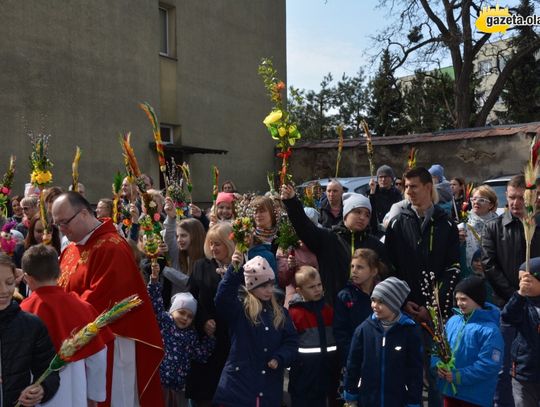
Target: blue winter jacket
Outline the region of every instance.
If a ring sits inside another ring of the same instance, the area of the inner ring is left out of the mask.
[[[537,309],[540,309],[540,297],[525,297],[520,295],[516,292],[510,299],[502,311],[502,321],[516,327],[518,333],[512,344],[512,375],[520,381],[540,383],[540,316]]]
[[[438,379],[438,386],[445,395],[482,406],[492,406],[494,394],[498,378],[498,373],[502,366],[504,345],[499,326],[500,314],[499,309],[490,303],[485,303],[484,308],[475,310],[468,318],[457,309],[453,309],[455,314],[446,324],[447,337],[455,358],[455,370],[453,370],[453,382],[457,391],[454,395],[452,387],[448,382],[442,379]],[[436,370],[436,365],[440,359],[434,355],[431,362],[432,368]]]
[[[356,286],[349,280],[344,288],[340,291],[334,304],[334,311],[333,332],[337,344],[342,366],[346,365],[352,338],[357,327],[372,314],[370,295],[363,292],[360,288]]]
[[[298,335],[286,309],[282,308],[286,318],[284,326],[276,330],[273,325],[273,314],[271,304],[263,301],[263,309],[260,314],[258,324],[254,325],[246,316],[243,305],[238,296],[238,290],[243,280],[243,267],[237,272],[230,266],[218,287],[215,302],[218,315],[228,322],[231,345],[230,352],[220,378],[213,402],[218,405],[228,407],[252,407],[257,405],[257,397],[260,407],[280,407],[283,391],[283,372],[297,356],[298,342]],[[275,358],[278,362],[278,368],[274,370],[268,367],[268,362]]]
[[[385,332],[379,320],[373,315],[362,323],[356,330],[353,337],[344,378],[345,391],[344,396],[347,401],[358,400],[360,406],[381,407],[391,407],[420,406],[422,401],[423,363],[422,337],[419,327],[409,316],[402,314],[398,322]]]

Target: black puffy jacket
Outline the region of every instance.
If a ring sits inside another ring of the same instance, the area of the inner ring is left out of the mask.
[[[365,231],[352,233],[342,223],[330,229],[320,228],[311,222],[305,213],[301,203],[297,197],[283,201],[292,224],[299,238],[317,257],[321,279],[325,293],[325,298],[328,303],[333,304],[339,291],[344,288],[349,278],[351,257],[353,249],[366,248],[374,250],[385,265],[390,266],[387,254],[384,245],[376,238]]]
[[[6,309],[0,311],[0,373],[2,380],[0,387],[0,407],[11,407],[16,403],[22,391],[32,383],[31,373],[35,380],[46,370],[55,353],[54,348],[44,324],[38,317],[22,311],[16,302],[12,301]],[[45,393],[42,402],[46,402],[53,397],[59,386],[59,374],[54,371],[42,384]]]
[[[385,216],[390,210],[393,204],[402,201],[403,198],[401,193],[393,186],[387,189],[382,189],[377,186],[374,194],[370,194],[368,189],[368,196],[372,207],[370,225],[371,229],[374,234],[378,234],[379,228],[379,224],[382,224]]]
[[[330,229],[334,226],[338,225],[342,221],[343,217],[343,204],[341,207],[340,213],[336,216],[333,215],[331,209],[330,204],[325,196],[321,202],[319,222],[324,228]]]
[[[540,366],[538,362],[540,359],[540,316],[537,311],[540,306],[540,297],[525,297],[515,292],[504,308],[501,314],[502,322],[513,325],[517,330],[517,335],[512,344],[511,354],[512,358],[512,368],[511,373],[517,380],[535,383],[540,383]]]
[[[447,314],[451,309],[452,303],[451,294],[453,290],[451,281],[456,282],[455,276],[459,269],[459,242],[457,226],[442,209],[436,206],[430,220],[422,229],[419,219],[409,203],[397,216],[392,219],[386,230],[385,246],[395,271],[395,276],[407,282],[411,290],[408,299],[419,305],[426,306],[426,295],[422,293],[422,282],[425,278],[423,272],[433,272],[437,283],[442,283],[441,290],[442,302],[445,302]]]

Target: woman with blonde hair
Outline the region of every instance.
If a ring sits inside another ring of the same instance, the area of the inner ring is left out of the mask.
[[[228,336],[228,326],[223,318],[218,317],[214,300],[218,286],[225,272],[230,264],[235,245],[229,237],[232,232],[232,226],[228,223],[219,223],[210,228],[207,233],[204,244],[205,257],[198,260],[193,264],[193,270],[189,279],[190,292],[198,303],[198,310],[194,322],[195,327],[201,337],[205,335],[213,335],[216,339],[216,346],[212,354],[206,363],[193,362],[186,383],[186,397],[195,401],[198,407],[210,407],[222,371],[229,352],[230,344]]]
[[[262,256],[255,256],[237,271],[230,265],[219,286],[215,301],[218,313],[228,324],[231,337],[231,348],[216,391],[213,402],[217,405],[227,407],[280,406],[283,392],[283,372],[297,356],[298,344],[298,336],[287,310],[279,305],[274,294],[274,283],[275,275],[268,262]],[[238,267],[242,264],[243,256],[240,252],[234,252],[231,262]],[[242,301],[238,297],[238,290],[243,281],[245,285],[245,297]]]
[[[471,263],[475,252],[482,248],[482,244],[481,239],[483,230],[487,222],[498,217],[496,212],[498,201],[495,191],[489,185],[481,185],[472,190],[471,196],[471,209],[468,215],[468,219],[465,228],[459,228],[459,234],[461,243],[465,245],[466,264],[466,268],[471,274]]]

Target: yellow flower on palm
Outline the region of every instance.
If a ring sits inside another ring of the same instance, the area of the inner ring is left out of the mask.
[[[280,136],[280,137],[284,137],[287,133],[287,129],[284,127],[280,127],[278,128],[278,132]]]
[[[263,121],[263,123],[267,126],[268,126],[278,121],[282,118],[283,114],[281,110],[275,110],[277,111],[272,111]]]
[[[43,185],[51,182],[52,180],[52,173],[49,171],[44,171],[36,170],[31,173],[31,182],[38,185]]]

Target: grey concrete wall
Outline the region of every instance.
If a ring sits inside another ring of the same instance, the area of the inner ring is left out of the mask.
[[[220,180],[233,179],[240,190],[264,190],[266,183],[266,172],[274,167],[273,150],[274,142],[261,122],[272,108],[257,70],[261,57],[273,57],[275,67],[286,81],[285,0],[199,0],[194,1],[177,1],[178,57],[178,105],[179,121],[182,127],[182,143],[186,145],[228,150],[228,155],[193,155],[190,160],[194,181],[194,199],[201,201],[209,200],[211,192],[211,166],[215,164],[220,170]]]
[[[467,181],[480,182],[486,179],[502,175],[516,174],[522,171],[527,161],[531,137],[522,133],[511,136],[504,136],[448,141],[417,143],[413,145],[405,144],[374,147],[374,157],[375,167],[385,164],[391,165],[397,175],[402,174],[407,164],[407,157],[411,147],[418,148],[417,165],[429,168],[432,164],[437,163],[444,166],[446,176],[450,178],[456,176],[464,177]],[[335,173],[335,168],[337,149],[305,149],[299,148],[294,150],[291,160],[291,171],[294,176],[295,181],[299,183],[304,181],[318,178],[333,177]],[[364,176],[370,176],[369,167],[365,146],[343,150],[339,173],[339,177]]]
[[[136,105],[141,101],[149,101],[160,115],[162,105],[166,122],[181,125],[182,144],[231,151],[227,156],[190,156],[196,200],[209,200],[211,189],[210,165],[218,165],[224,178],[233,178],[242,190],[264,188],[266,170],[273,166],[273,144],[261,122],[271,107],[256,71],[261,57],[272,56],[285,80],[286,64],[285,35],[285,0],[170,0],[169,5],[176,7],[177,59],[163,63],[159,53],[158,1],[154,0],[50,0],[3,0],[0,16],[0,134],[0,173],[4,172],[9,154],[16,154],[18,161],[14,192],[22,192],[24,183],[29,180],[28,159],[31,150],[26,130],[43,131],[52,134],[50,147],[55,185],[68,186],[71,178],[71,163],[76,144],[81,147],[80,179],[86,186],[91,202],[109,194],[114,171],[124,168],[117,133],[132,130],[134,147],[142,170],[157,178],[158,171],[155,153],[147,147],[152,138],[151,128],[144,114]]]
[[[25,133],[27,129],[51,133],[50,156],[54,163],[53,174],[55,185],[68,186],[71,178],[71,161],[77,144],[81,147],[80,180],[86,185],[91,201],[109,195],[114,172],[123,166],[117,133],[131,130],[134,134],[134,146],[142,168],[150,167],[151,156],[147,146],[152,136],[144,114],[137,107],[138,102],[144,100],[157,104],[159,100],[159,87],[157,3],[146,0],[85,1],[77,0],[48,1],[30,0],[8,0],[3,2],[0,17],[0,125],[0,136],[3,147],[0,151],[0,164],[6,164],[9,153],[14,153],[18,160],[15,191],[22,192],[22,186],[29,178],[28,161],[30,143]]]

